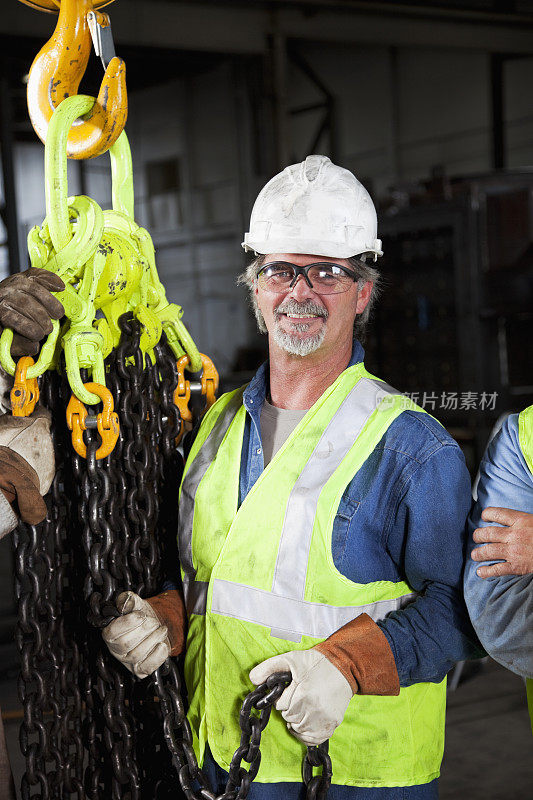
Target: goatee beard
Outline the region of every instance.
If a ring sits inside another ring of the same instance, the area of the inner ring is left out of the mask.
[[[314,335],[302,338],[282,330],[280,322],[281,314],[293,313],[315,315],[327,320],[328,310],[308,299],[300,304],[292,298],[281,303],[275,311],[274,333],[273,337],[276,344],[287,353],[299,356],[306,356],[316,351],[322,346],[326,331],[326,324],[322,325],[321,329]],[[299,323],[292,321],[292,325],[295,330],[304,334],[310,327],[310,323]]]

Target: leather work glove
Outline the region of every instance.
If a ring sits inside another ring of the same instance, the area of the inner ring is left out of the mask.
[[[144,678],[152,674],[170,656],[177,656],[183,651],[185,624],[185,609],[180,593],[176,590],[170,590],[145,600],[133,592],[124,592],[119,595],[116,602],[117,610],[122,614],[102,630],[103,638],[111,653],[134,674],[139,678]]]
[[[251,670],[249,679],[256,685],[263,683],[273,672],[291,671],[292,681],[275,703],[292,734],[308,746],[316,746],[330,738],[343,719],[350,700],[354,694],[399,695],[399,679],[393,655],[385,635],[367,614],[363,614],[342,627],[323,642],[308,650],[293,651],[267,659]]]
[[[33,525],[38,524],[46,517],[47,509],[42,496],[48,492],[54,476],[55,468],[53,445],[50,433],[50,413],[42,407],[37,407],[31,417],[16,417],[6,414],[0,416],[0,488],[10,504],[16,501],[21,518],[26,522]]]
[[[31,268],[26,271],[9,276],[0,282],[0,327],[5,328],[12,328],[15,333],[11,350],[12,356],[35,355],[39,349],[39,342],[52,331],[51,318],[60,319],[64,314],[64,308],[60,301],[50,293],[65,289],[64,281],[57,275],[45,269]]]

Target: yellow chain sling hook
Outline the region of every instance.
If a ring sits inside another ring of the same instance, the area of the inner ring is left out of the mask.
[[[92,47],[92,42],[89,19],[101,33],[105,31],[110,38],[110,24],[108,15],[94,9],[107,5],[111,0],[20,0],[33,7],[50,12],[59,11],[59,18],[53,35],[36,56],[30,70],[27,89],[28,109],[32,124],[38,136],[45,142],[49,123],[55,108],[68,96],[75,95],[86,68]],[[67,157],[75,159],[92,158],[105,152],[118,138],[125,126],[127,115],[127,99],[124,61],[116,56],[109,60],[98,96],[89,112],[75,124],[69,134],[67,149]]]
[[[39,399],[39,388],[36,378],[28,378],[27,375],[28,368],[34,364],[33,357],[26,356],[19,359],[17,364],[14,383],[10,396],[13,416],[22,417],[30,416],[34,409]]]
[[[74,450],[84,459],[87,455],[87,449],[83,437],[83,431],[87,429],[92,422],[91,427],[96,427],[101,438],[102,442],[95,455],[97,460],[107,457],[113,450],[118,439],[120,428],[118,415],[114,410],[114,404],[112,394],[106,387],[99,384],[90,382],[85,385],[87,390],[99,396],[103,406],[103,410],[95,416],[90,416],[84,404],[73,394],[68,404],[66,414],[68,427],[72,432],[72,442]]]

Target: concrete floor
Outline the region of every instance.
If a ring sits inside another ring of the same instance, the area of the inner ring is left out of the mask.
[[[521,679],[488,659],[481,665],[477,663],[467,664],[459,688],[448,695],[447,733],[440,792],[440,800],[533,800],[533,739],[526,705],[525,688]],[[16,655],[12,646],[0,648],[0,663],[3,668],[0,683],[0,703],[4,716],[7,740],[17,787],[24,767],[18,744],[18,730],[20,722],[20,706],[16,690]]]
[[[445,755],[442,767],[440,793],[441,800],[523,800],[533,800],[533,738],[528,714],[524,681],[488,658],[482,666],[474,662],[468,665],[465,678],[456,691],[448,693],[448,702]]]

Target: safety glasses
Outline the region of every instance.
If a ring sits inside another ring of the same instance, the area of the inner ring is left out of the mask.
[[[283,293],[293,288],[301,274],[310,288],[317,293],[326,295],[346,292],[358,279],[356,274],[343,266],[330,262],[317,262],[302,267],[288,262],[279,261],[266,264],[259,269],[256,275],[259,286],[267,292],[278,293]]]

